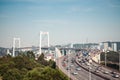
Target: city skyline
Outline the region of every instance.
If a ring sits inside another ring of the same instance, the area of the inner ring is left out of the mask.
[[[92,43],[96,42],[96,43],[100,42],[109,41],[120,41],[120,36],[119,38],[120,30],[120,1],[118,0],[68,0],[0,0],[0,47],[12,47],[12,42],[14,37],[18,37],[21,38],[21,45],[22,47],[31,46],[39,46],[39,32],[42,31],[48,31],[50,35],[50,44],[53,45],[58,44],[79,43],[85,43],[86,41]]]

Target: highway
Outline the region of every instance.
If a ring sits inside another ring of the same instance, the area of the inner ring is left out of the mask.
[[[56,62],[59,68],[60,69],[68,76],[72,79],[70,80],[120,80],[120,77],[118,78],[116,78],[112,75],[114,75],[111,70],[108,69],[104,67],[102,67],[98,64],[92,61],[92,63],[89,63],[86,59],[90,57],[83,56],[82,53],[79,53],[79,57],[75,55],[77,54],[76,53],[72,53],[70,54],[69,54],[58,59],[57,58],[57,62]],[[117,74],[120,76],[120,74],[118,72]]]
[[[109,80],[120,80],[120,76],[119,78],[120,74],[120,73],[116,72],[113,71],[102,66],[98,64],[93,61],[90,63],[86,60],[89,59],[91,59],[91,56],[82,56],[84,55],[80,56],[82,57],[76,58],[76,62],[85,69],[88,70],[90,66],[90,68],[92,73],[105,78]],[[119,76],[117,77],[113,76],[115,75]],[[82,62],[83,60],[84,62],[85,63]],[[91,55],[92,55],[92,54],[91,53]]]
[[[71,54],[60,58],[57,63],[60,63],[58,64],[57,64],[60,69],[73,80],[106,80],[102,78],[93,74],[88,72],[88,71],[81,67],[77,64],[74,62],[71,61],[74,60],[75,56],[75,54]],[[80,68],[80,70],[75,70],[78,68]],[[68,71],[67,69],[68,67]]]

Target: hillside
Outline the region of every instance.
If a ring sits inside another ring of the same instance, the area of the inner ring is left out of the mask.
[[[49,61],[45,61],[43,57],[44,57],[44,54],[41,54],[41,55],[37,61],[34,60],[34,55],[31,55],[34,53],[30,52],[27,52],[27,55],[22,54],[16,57],[12,57],[9,55],[3,56],[5,57],[0,58],[0,76],[2,79],[3,80],[68,80],[68,77],[58,69],[57,70],[55,62],[51,60]]]
[[[118,65],[119,61],[119,53],[118,52],[110,51],[111,52],[107,52],[106,55],[106,60],[107,66],[118,70],[119,68],[119,63]],[[100,58],[101,56],[101,64],[103,64],[104,66],[105,62],[105,54],[106,53],[102,52]]]

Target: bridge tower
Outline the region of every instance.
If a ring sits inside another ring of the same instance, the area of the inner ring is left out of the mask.
[[[12,56],[15,57],[15,50],[16,48],[20,48],[20,38],[13,38],[13,52]],[[18,47],[16,46],[16,42],[18,42]]]
[[[46,32],[40,31],[40,35],[39,46],[39,56],[41,53],[42,42],[42,38],[44,37],[41,37],[47,35],[47,46],[49,49],[49,32]]]

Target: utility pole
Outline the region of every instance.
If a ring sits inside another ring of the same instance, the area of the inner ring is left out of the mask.
[[[105,50],[105,67],[106,65],[106,56],[107,52]]]
[[[105,54],[105,60],[104,58],[105,62],[105,67],[106,65],[106,56],[107,50],[103,49],[103,51]]]
[[[118,51],[119,55],[119,72],[120,70],[120,50]]]
[[[91,66],[92,62],[89,62],[89,80],[91,80]],[[91,60],[91,56],[89,56],[90,61]]]

